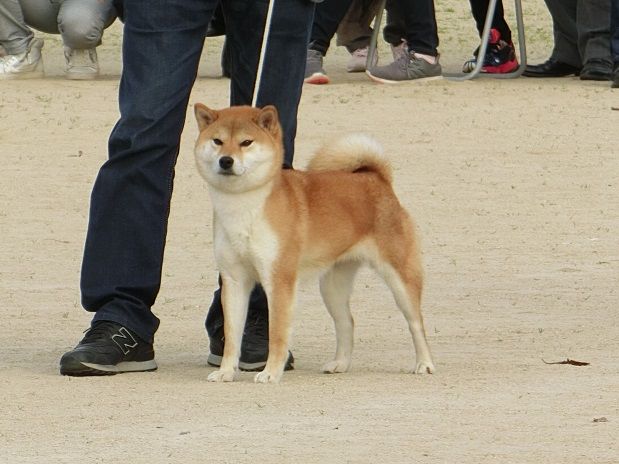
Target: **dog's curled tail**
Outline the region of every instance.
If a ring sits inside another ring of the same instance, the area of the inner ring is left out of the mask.
[[[382,146],[373,138],[365,134],[353,133],[333,140],[323,145],[315,154],[308,164],[308,170],[318,171],[335,170],[340,170],[351,172],[365,172],[369,171],[377,173],[381,177],[388,183],[392,183],[392,171],[390,165],[384,156]]]

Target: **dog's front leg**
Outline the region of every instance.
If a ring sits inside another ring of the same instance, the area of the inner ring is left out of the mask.
[[[269,352],[267,362],[264,370],[256,375],[254,380],[258,383],[278,383],[281,379],[288,357],[288,350],[292,321],[293,307],[296,289],[296,275],[292,274],[284,276],[276,276],[273,285],[263,282],[269,303]]]
[[[228,382],[233,381],[238,370],[239,360],[244,327],[247,315],[248,302],[251,290],[254,285],[253,281],[246,278],[238,279],[234,279],[222,272],[222,289],[221,294],[224,319],[224,333],[225,339],[224,350],[220,369],[209,374],[208,380],[215,382]]]

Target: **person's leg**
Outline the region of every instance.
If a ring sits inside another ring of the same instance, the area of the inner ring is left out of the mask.
[[[85,309],[95,313],[93,321],[113,321],[126,326],[147,342],[151,342],[160,322],[151,311],[160,287],[161,273],[176,160],[190,92],[196,76],[206,30],[216,1],[198,0],[168,0],[164,6],[147,0],[133,0],[124,4],[123,67],[119,92],[120,117],[109,138],[109,159],[100,170],[91,195],[90,217],[83,258],[81,278],[82,303]]]
[[[314,4],[305,0],[275,1],[272,20],[257,102],[258,107],[271,104],[277,107],[284,134],[285,166],[292,167],[297,123],[297,112],[302,90],[306,53],[312,22]],[[251,105],[262,37],[262,31],[268,0],[237,0],[230,3],[245,5],[245,10],[227,12],[227,25],[233,21],[233,25],[229,24],[228,41],[231,51],[233,75],[231,81],[231,105]],[[226,11],[227,3],[223,3]]]
[[[505,19],[502,1],[498,0],[495,5],[495,10],[491,22],[489,35],[487,41],[487,47],[483,61],[482,72],[489,73],[499,74],[512,72],[518,68],[518,62],[512,40],[512,33]],[[470,0],[471,9],[479,35],[483,35],[486,19],[488,15],[489,4],[489,0]],[[477,65],[480,46],[473,52],[473,57],[465,62],[463,66],[463,72],[467,73],[473,71]]]
[[[339,46],[345,46],[351,56],[347,63],[346,68],[347,72],[362,72],[366,70],[366,66],[371,39],[373,32],[371,27],[371,23],[377,12],[380,5],[380,1],[374,0],[368,2],[367,0],[353,0],[345,16],[340,23],[337,32],[337,39],[336,44]],[[378,61],[378,54],[376,53],[373,58],[372,65],[376,65]]]
[[[611,48],[613,63],[612,88],[619,88],[619,0],[611,0]]]
[[[439,41],[433,0],[417,0],[412,2],[408,1],[399,1],[399,7],[406,29],[405,39],[407,40],[409,50],[417,53],[435,57],[438,56],[438,47]]]
[[[611,54],[610,12],[611,14],[610,0],[578,0],[576,17],[578,36],[578,46],[581,58],[584,64],[580,76],[580,80],[593,80],[600,81],[611,80],[613,68]]]
[[[611,48],[612,58],[616,68],[619,63],[619,0],[611,0]]]
[[[34,36],[33,31],[27,26],[22,9],[21,5],[19,0],[3,0],[0,4],[0,43],[3,47],[8,55],[18,55],[26,51],[30,42]]]
[[[346,47],[349,53],[362,48],[368,47],[371,39],[372,33],[371,22],[376,13],[379,2],[373,1],[366,7],[366,0],[353,0],[337,29],[337,36],[336,45]]]
[[[400,46],[406,35],[406,25],[404,20],[404,16],[401,10],[399,0],[388,0],[386,3],[386,24],[383,30],[383,37],[386,42],[395,47]]]
[[[309,48],[320,52],[324,57],[328,50],[330,43],[340,24],[350,7],[352,0],[326,0],[316,6],[312,28]]]
[[[70,79],[95,79],[99,73],[99,67],[96,48],[101,42],[104,28],[112,24],[116,17],[116,11],[111,0],[63,0],[58,16],[58,28],[61,33],[64,45],[64,52],[66,63],[65,76]]]
[[[573,75],[577,75],[581,72],[582,64],[580,54],[577,47],[576,12],[576,0],[545,0],[547,6],[553,21],[553,30],[554,42],[553,49],[549,58],[543,63],[536,65],[528,64],[523,74],[524,76],[531,77],[545,78],[550,77],[561,77]]]
[[[28,26],[40,31],[51,34],[58,34],[59,32],[57,21],[57,17],[60,9],[60,0],[20,0],[25,21]]]
[[[581,68],[583,64],[581,58],[578,48],[578,37],[576,21],[576,16],[577,0],[545,0],[553,22],[554,47],[551,56],[552,60],[564,63],[576,68]]]
[[[58,15],[58,28],[62,36],[64,45],[72,49],[91,49],[100,45],[104,29],[110,25],[116,17],[116,12],[111,0],[64,0],[61,5]]]
[[[314,5],[306,0],[292,0],[287,2],[276,2],[268,42],[257,102],[258,107],[273,104],[277,108],[284,133],[285,167],[292,167],[297,120],[297,112],[302,90],[306,54],[312,23]],[[264,25],[267,3],[262,1],[257,9],[255,0],[237,0],[230,5],[223,3],[227,29],[227,39],[232,62],[231,91],[230,101],[232,105],[251,105],[262,39],[262,28],[255,25]],[[251,294],[241,356],[241,367],[245,369],[261,368],[264,364],[268,350],[268,305],[264,290],[258,284]],[[223,352],[223,318],[220,287],[215,293],[205,323],[211,343],[210,363],[217,365],[219,355],[213,351]]]
[[[512,43],[512,38],[511,31],[505,19],[503,5],[501,0],[498,0],[496,4],[495,10],[492,21],[491,27],[499,31],[502,39],[508,43]],[[488,10],[489,0],[470,0],[471,9],[479,35],[483,34],[484,25]]]
[[[394,62],[385,66],[377,66],[370,68],[366,72],[370,78],[379,83],[395,83],[417,79],[429,79],[440,78],[442,70],[438,60],[438,37],[433,0],[420,0],[413,2],[405,0],[400,0],[392,5],[392,14],[399,10],[405,25],[405,37],[407,49],[398,54],[394,53]]]
[[[576,25],[578,37],[578,47],[583,63],[592,60],[600,60],[611,63],[610,42],[610,18],[611,4],[610,0],[578,0],[576,10]]]
[[[42,39],[34,37],[33,31],[28,26],[27,16],[28,10],[24,7],[27,3],[22,4],[17,0],[3,0],[0,4],[0,44],[4,54],[0,59],[0,80],[11,79],[17,79],[36,78],[44,76],[42,55],[41,50],[44,44]],[[47,0],[39,0],[34,12],[42,18],[53,17],[53,8]]]

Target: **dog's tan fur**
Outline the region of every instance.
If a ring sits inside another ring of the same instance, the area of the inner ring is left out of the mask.
[[[299,275],[307,271],[319,271],[321,293],[335,324],[337,343],[335,359],[324,366],[324,372],[345,372],[350,366],[353,343],[353,321],[349,307],[349,299],[356,270],[364,263],[369,264],[381,275],[393,292],[397,304],[408,322],[417,355],[416,373],[433,373],[434,367],[426,340],[420,307],[422,272],[413,224],[393,192],[391,169],[382,156],[380,146],[368,136],[352,135],[326,144],[313,158],[307,171],[282,170],[283,153],[282,132],[275,108],[234,107],[217,111],[196,103],[195,112],[200,132],[195,151],[198,170],[208,183],[213,203],[215,256],[221,272],[226,344],[220,369],[208,375],[210,381],[232,381],[237,370],[240,348],[249,295],[256,282],[263,284],[269,303],[269,355],[265,369],[254,377],[257,382],[279,382],[287,359],[294,300]]]

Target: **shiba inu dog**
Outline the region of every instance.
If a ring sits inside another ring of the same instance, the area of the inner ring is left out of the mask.
[[[208,184],[214,212],[214,249],[222,280],[225,346],[220,369],[207,376],[209,381],[233,381],[237,371],[244,325],[250,293],[256,282],[262,283],[269,302],[269,354],[265,368],[254,377],[256,382],[279,382],[287,359],[295,295],[299,276],[306,271],[319,271],[321,295],[334,321],[337,341],[335,359],[325,364],[322,371],[330,373],[345,372],[350,367],[353,347],[353,319],[348,305],[355,275],[361,265],[368,264],[386,281],[408,323],[417,356],[415,373],[432,373],[435,369],[427,343],[420,307],[422,287],[422,270],[412,222],[393,192],[391,171],[377,142],[365,135],[351,135],[327,144],[314,156],[307,171],[283,170],[282,131],[275,108],[233,107],[217,111],[198,103],[194,109],[200,133],[194,148],[198,170]]]

